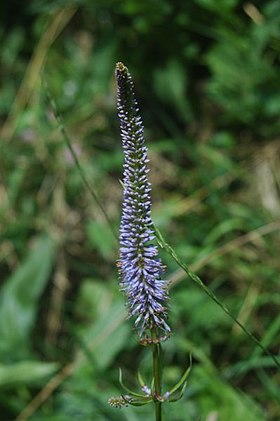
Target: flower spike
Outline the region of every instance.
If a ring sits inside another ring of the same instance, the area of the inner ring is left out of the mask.
[[[170,328],[166,322],[167,316],[166,303],[168,299],[167,281],[162,280],[163,265],[158,255],[158,248],[152,242],[155,238],[151,216],[151,188],[147,177],[148,169],[147,165],[149,161],[143,135],[144,129],[134,91],[134,85],[127,68],[121,63],[117,63],[116,68],[118,114],[120,120],[122,144],[124,153],[124,172],[123,185],[124,189],[122,213],[120,231],[120,259],[118,263],[119,269],[121,290],[126,294],[130,315],[136,318],[135,322],[140,338],[146,338],[150,331],[157,333],[153,337],[166,339],[170,334]]]

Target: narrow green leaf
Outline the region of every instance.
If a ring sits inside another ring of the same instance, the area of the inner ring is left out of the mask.
[[[176,385],[170,390],[170,394],[172,394],[176,392],[186,381],[190,373],[192,366],[192,364],[187,368],[182,377]]]
[[[139,394],[135,392],[132,391],[124,385],[122,377],[122,371],[120,367],[119,369],[119,382],[122,388],[130,394],[130,395],[141,398],[141,399],[145,398],[145,395]]]
[[[220,301],[210,288],[208,288],[198,276],[184,263],[180,259],[177,255],[173,248],[165,241],[160,231],[155,227],[154,227],[158,243],[160,247],[166,250],[174,259],[177,263],[194,282],[199,285],[210,298],[231,318],[243,331],[250,340],[254,342],[259,347],[267,354],[272,358],[276,366],[280,369],[280,363],[276,357],[272,354],[270,352],[237,318],[235,318],[228,308]]]
[[[0,358],[3,360],[16,360],[27,354],[28,340],[31,330],[34,325],[36,316],[38,301],[45,287],[51,271],[55,249],[55,243],[49,236],[43,236],[38,239],[29,253],[25,261],[11,277],[5,282],[0,294]]]
[[[138,381],[141,387],[144,387],[145,385],[145,384],[144,380],[140,372],[138,371],[137,375]]]
[[[151,400],[153,399],[144,399],[142,400],[136,400],[130,403],[130,405],[138,407],[136,406],[143,406],[153,401]]]
[[[104,217],[110,229],[115,240],[118,241],[118,237],[116,233],[115,228],[102,203],[94,189],[92,188],[91,184],[88,180],[86,175],[80,163],[77,155],[73,147],[70,139],[65,128],[61,115],[58,110],[58,108],[54,99],[51,95],[47,85],[46,80],[44,84],[45,91],[53,111],[56,120],[59,128],[66,144],[71,154],[80,174],[82,180],[85,186],[90,193],[95,202],[97,206],[100,210]]]
[[[169,399],[168,400],[169,403],[173,403],[178,401],[183,397],[187,384],[187,380],[183,385],[183,386],[177,398]]]
[[[51,375],[57,370],[58,366],[56,363],[48,363],[33,361],[20,361],[22,362],[15,363],[11,365],[0,365],[0,388],[10,387],[18,384],[22,384],[27,385],[36,383],[43,379],[47,376]]]

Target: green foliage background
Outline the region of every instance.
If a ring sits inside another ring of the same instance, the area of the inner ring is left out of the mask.
[[[54,115],[49,96],[55,99],[65,128],[88,181],[101,202],[117,231],[120,217],[122,156],[116,108],[115,61],[124,61],[134,78],[151,158],[150,180],[153,186],[153,220],[182,260],[191,266],[239,320],[275,355],[279,354],[280,315],[279,260],[280,161],[279,157],[280,101],[280,5],[278,0],[247,2],[236,0],[140,0],[53,1],[39,0],[26,3],[20,1],[6,2],[0,16],[1,79],[0,98],[1,139],[0,170],[0,274],[0,421],[20,420],[53,421],[84,420],[89,421],[152,419],[152,407],[117,409],[107,406],[108,397],[119,394],[118,367],[122,366],[127,384],[134,386],[137,366],[149,380],[151,357],[149,350],[138,346],[132,322],[127,320],[124,300],[119,291],[115,263],[119,249],[107,222],[83,181]],[[168,268],[166,276],[171,282],[170,321],[174,334],[165,345],[164,387],[169,387],[179,379],[192,352],[194,364],[185,396],[179,403],[165,406],[166,419],[174,421],[210,421],[280,420],[280,373],[269,356],[263,354],[200,288],[187,278],[171,257],[162,250],[162,257]]]

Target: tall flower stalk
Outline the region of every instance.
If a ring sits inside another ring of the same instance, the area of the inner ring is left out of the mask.
[[[184,374],[181,380],[169,391],[162,395],[162,369],[161,342],[170,336],[171,330],[167,321],[168,282],[162,279],[164,270],[162,262],[158,255],[158,248],[154,243],[155,235],[151,218],[151,187],[147,175],[149,171],[148,166],[149,161],[143,133],[144,129],[134,91],[134,85],[127,68],[121,63],[117,63],[116,69],[118,114],[120,122],[122,145],[124,154],[123,201],[120,229],[120,258],[118,262],[121,289],[126,296],[129,313],[135,320],[135,324],[141,344],[151,346],[153,353],[153,372],[151,386],[147,386],[139,373],[138,380],[141,387],[142,393],[133,392],[124,385],[121,370],[119,380],[122,387],[128,394],[110,398],[109,402],[111,406],[118,407],[132,405],[138,406],[153,402],[155,406],[155,421],[162,421],[162,405],[163,401],[174,402],[181,398],[185,388],[189,369]],[[173,396],[181,388],[179,395]]]
[[[118,111],[120,122],[122,143],[124,154],[124,173],[123,184],[124,190],[122,214],[120,230],[120,258],[119,263],[121,283],[121,288],[126,295],[131,316],[136,316],[135,324],[142,339],[149,332],[153,332],[153,337],[167,337],[170,333],[170,329],[166,321],[167,315],[166,304],[168,297],[166,281],[162,280],[163,266],[158,254],[157,246],[150,243],[155,239],[151,217],[151,186],[147,179],[148,167],[147,146],[146,148],[143,133],[144,129],[135,96],[133,82],[127,68],[121,63],[117,63],[116,70],[116,75],[118,91]]]

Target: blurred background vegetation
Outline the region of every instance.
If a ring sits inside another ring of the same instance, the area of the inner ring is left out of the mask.
[[[279,254],[280,166],[279,150],[280,110],[280,0],[245,2],[238,0],[126,0],[28,1],[13,0],[2,4],[0,20],[1,76],[0,101],[1,136],[0,173],[0,257],[0,420],[100,421],[152,419],[152,407],[117,410],[109,407],[107,401],[110,396],[119,395],[118,368],[122,366],[127,384],[134,386],[137,365],[149,379],[151,359],[149,350],[138,346],[131,321],[127,321],[124,300],[118,289],[118,278],[115,262],[118,256],[118,247],[107,221],[85,186],[54,115],[49,96],[55,99],[66,130],[88,181],[101,202],[117,231],[120,220],[122,156],[116,106],[115,61],[123,61],[133,74],[150,151],[153,192],[153,220],[182,259],[191,266],[239,320],[251,330],[274,355],[279,354],[280,312]],[[166,277],[172,280],[170,319],[174,334],[164,346],[166,368],[164,378],[166,388],[178,380],[188,363],[188,354],[192,352],[194,364],[188,388],[183,399],[177,404],[166,405],[167,419],[174,421],[280,420],[280,374],[273,363],[178,267],[166,253],[161,254],[168,267]]]

